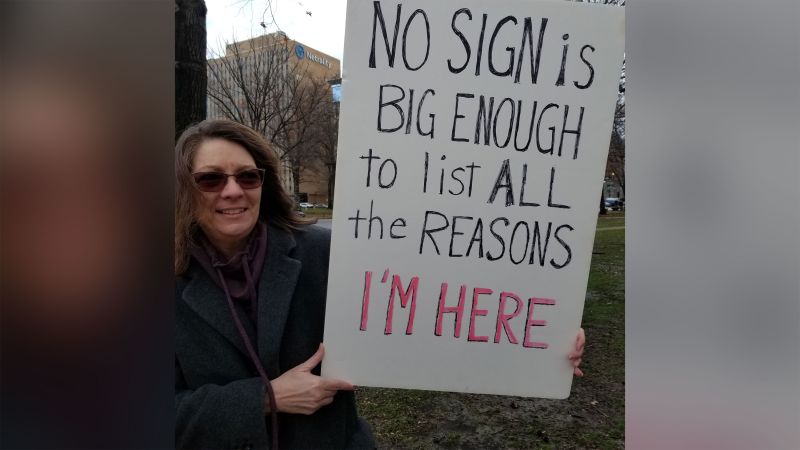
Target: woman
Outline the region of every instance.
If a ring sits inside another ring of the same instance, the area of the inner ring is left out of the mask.
[[[368,425],[357,417],[352,384],[343,381],[318,377],[324,350],[322,346],[330,235],[326,229],[310,225],[293,213],[293,202],[282,189],[279,178],[280,164],[263,139],[251,129],[227,120],[207,120],[186,130],[177,143],[175,156],[176,178],[175,255],[176,288],[176,446],[180,448],[374,448],[374,442]]]
[[[351,383],[317,376],[324,351],[322,345],[330,236],[327,230],[311,225],[293,213],[293,202],[283,191],[278,176],[279,162],[259,135],[243,125],[224,120],[207,120],[186,130],[177,143],[175,159],[176,171],[175,264],[176,282],[176,446],[180,448],[343,448],[376,447],[367,423],[357,418]],[[581,329],[574,350],[570,355],[577,376],[585,339]]]

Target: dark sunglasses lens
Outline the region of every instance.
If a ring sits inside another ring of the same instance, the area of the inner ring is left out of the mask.
[[[205,191],[216,191],[221,190],[224,186],[227,176],[221,173],[201,173],[194,176],[195,182],[200,190]]]
[[[256,170],[248,170],[238,173],[236,176],[236,180],[239,185],[244,189],[254,189],[260,187],[262,183],[262,177],[260,171]]]

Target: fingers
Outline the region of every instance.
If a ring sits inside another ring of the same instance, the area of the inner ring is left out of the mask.
[[[313,400],[309,400],[301,405],[297,407],[295,412],[300,414],[309,415],[313,414],[322,407],[330,404],[334,401],[335,393],[327,393],[327,391],[322,391],[326,393],[320,395],[319,397]]]
[[[298,408],[296,412],[301,414],[308,415],[314,414],[318,410],[322,407],[328,405],[332,403],[334,399],[334,394],[332,393],[330,394],[325,394],[321,396],[317,399]]]
[[[578,333],[576,339],[575,347],[577,351],[582,351],[585,345],[586,340],[585,337],[585,333],[583,328],[580,328]]]
[[[334,399],[334,396],[332,395],[322,399],[320,403],[320,407],[328,405],[332,403]]]
[[[323,406],[331,404],[339,390],[352,390],[353,386],[349,383],[345,382],[341,380],[320,378],[320,381],[318,393],[319,396],[315,406],[315,410]]]
[[[307,360],[299,365],[298,368],[305,371],[310,371],[318,365],[322,360],[324,356],[324,345],[320,343],[318,350]]]
[[[584,352],[585,342],[586,342],[584,329],[580,328],[576,337],[575,346],[574,350],[569,353],[568,357],[572,364],[573,368],[573,372],[575,376],[580,377],[584,376],[583,371],[579,367],[582,361],[582,356]]]
[[[343,390],[350,391],[354,390],[354,386],[350,383],[343,380],[333,379],[329,379],[321,378],[321,387],[327,390],[332,391],[336,391]]]

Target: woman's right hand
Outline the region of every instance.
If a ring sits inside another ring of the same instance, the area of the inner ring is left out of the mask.
[[[320,408],[331,403],[338,390],[354,390],[352,384],[342,380],[325,378],[312,374],[311,370],[322,361],[324,354],[324,346],[320,344],[319,350],[306,361],[286,372],[271,382],[275,397],[277,410],[284,413],[311,415]]]

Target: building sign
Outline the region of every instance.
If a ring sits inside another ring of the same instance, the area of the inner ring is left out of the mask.
[[[302,45],[298,44],[296,44],[295,48],[295,52],[296,56],[300,59],[303,59],[305,55],[305,51]]]
[[[326,355],[322,365],[322,375],[345,379],[357,385],[558,398],[569,396],[573,370],[567,358],[580,327],[624,47],[624,8],[571,2],[500,0],[395,1],[349,0],[347,11],[342,104],[325,332]]]
[[[332,68],[332,63],[328,60],[313,53],[307,52],[301,44],[296,44],[295,49],[295,53],[298,59],[302,59],[306,57],[310,60],[322,65],[330,69]]]

